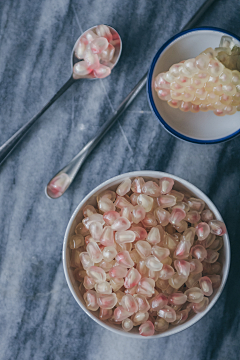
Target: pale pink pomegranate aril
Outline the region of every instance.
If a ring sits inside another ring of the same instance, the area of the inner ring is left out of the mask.
[[[220,221],[216,220],[210,220],[209,223],[211,233],[215,235],[221,236],[225,234],[226,232],[226,227],[224,223]]]
[[[159,293],[161,294],[156,295],[156,296],[149,300],[149,303],[151,311],[157,311],[161,309],[164,306],[168,304],[168,297],[167,297],[163,294]]]
[[[188,261],[182,260],[175,260],[174,263],[175,268],[180,276],[181,275],[188,277],[190,273],[190,263]]]
[[[192,256],[200,261],[202,261],[207,258],[207,250],[201,245],[196,245],[191,248],[191,252]]]
[[[143,336],[150,336],[154,335],[155,330],[154,327],[153,323],[151,321],[147,321],[143,323],[142,323],[140,327],[139,328],[139,334]]]
[[[208,236],[210,233],[210,228],[208,224],[204,222],[199,223],[196,227],[196,234],[197,236],[199,241],[205,240]]]
[[[223,245],[222,235],[226,232],[225,224],[215,219],[212,212],[205,208],[205,203],[201,200],[173,189],[174,181],[169,178],[160,179],[159,184],[155,181],[146,181],[142,178],[124,180],[118,187],[117,195],[113,190],[105,190],[97,196],[97,206],[87,205],[83,208],[83,220],[75,227],[75,235],[69,236],[70,263],[75,281],[80,283],[79,289],[89,310],[94,311],[99,310],[99,318],[104,321],[108,321],[117,326],[122,326],[124,331],[131,331],[133,327],[139,326],[139,332],[144,336],[150,336],[154,330],[160,332],[166,331],[168,327],[182,325],[187,319],[190,311],[197,313],[205,310],[209,303],[208,296],[212,295],[214,289],[221,285],[221,277],[222,265],[218,262],[219,252]],[[90,33],[89,38],[93,44],[97,43]]]
[[[136,299],[130,294],[127,294],[123,296],[121,300],[121,304],[125,310],[126,309],[129,313],[130,312],[134,313],[138,311],[138,303]]]

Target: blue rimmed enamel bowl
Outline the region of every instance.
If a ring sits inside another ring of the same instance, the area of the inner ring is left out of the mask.
[[[162,72],[168,71],[172,65],[186,59],[193,58],[209,47],[213,48],[218,47],[222,36],[227,35],[232,37],[235,44],[240,46],[240,40],[237,36],[222,29],[206,27],[184,31],[174,36],[169,40],[159,49],[154,57],[149,70],[147,85],[147,93],[150,106],[153,112],[163,127],[170,133],[176,137],[190,142],[202,144],[212,144],[222,142],[231,139],[240,134],[240,113],[238,112],[233,115],[226,115],[222,117],[217,116],[211,111],[195,113],[189,112],[183,112],[178,109],[175,109],[169,106],[166,101],[162,101],[158,96],[154,88],[154,80],[157,75]]]

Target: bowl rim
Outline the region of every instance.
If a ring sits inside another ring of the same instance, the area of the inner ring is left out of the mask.
[[[234,38],[240,42],[240,37],[226,30],[219,28],[215,27],[211,27],[200,27],[194,28],[180,32],[175,35],[165,42],[155,55],[152,61],[149,69],[146,87],[147,87],[147,96],[150,107],[152,111],[166,131],[175,137],[179,139],[187,141],[192,143],[203,144],[215,144],[223,142],[228,141],[236,137],[240,134],[240,129],[229,135],[225,137],[217,139],[211,140],[202,140],[193,138],[186,136],[175,130],[164,120],[158,111],[153,98],[152,91],[152,78],[155,66],[162,52],[175,40],[179,38],[188,33],[199,31],[204,31],[208,30],[210,31],[221,32]]]
[[[98,191],[108,185],[111,186],[111,183],[128,177],[130,178],[140,176],[150,177],[158,179],[164,177],[171,177],[185,186],[191,191],[195,191],[200,194],[200,198],[204,200],[207,204],[214,208],[214,214],[218,220],[224,221],[223,220],[218,210],[214,204],[199,188],[187,181],[175,175],[159,171],[144,170],[142,171],[135,171],[122,174],[105,181],[96,187],[89,193],[85,196],[76,208],[71,217],[68,224],[64,237],[62,255],[64,274],[69,288],[76,301],[83,311],[88,314],[90,318],[103,327],[117,334],[138,339],[140,338],[140,334],[124,332],[112,327],[107,323],[102,321],[92,314],[93,313],[83,305],[77,295],[73,287],[68,273],[66,255],[67,244],[70,230],[73,222],[76,216],[83,205],[89,199]],[[190,327],[200,320],[215,304],[222,293],[228,277],[230,265],[230,243],[228,233],[227,231],[225,235],[226,244],[225,249],[226,249],[225,270],[222,276],[222,281],[214,297],[209,304],[205,311],[194,315],[189,321],[171,329],[166,333],[156,333],[152,336],[146,337],[142,337],[141,338],[154,339],[169,336],[180,332]]]

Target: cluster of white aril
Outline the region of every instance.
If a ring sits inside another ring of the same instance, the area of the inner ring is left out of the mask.
[[[111,69],[113,65],[110,61],[114,58],[115,49],[114,45],[119,45],[119,39],[114,39],[109,27],[105,25],[98,25],[95,29],[87,31],[83,36],[81,36],[75,47],[74,54],[78,59],[83,61],[75,63],[73,69],[73,77],[77,79],[89,74],[93,74],[93,77],[100,78],[106,77],[111,73]]]
[[[190,59],[171,66],[168,72],[161,73],[155,78],[154,87],[160,99],[168,102],[171,107],[180,109],[185,112],[190,111],[194,113],[211,110],[218,116],[231,115],[240,110],[240,49],[233,45],[232,38],[224,36],[221,40],[220,47],[215,49],[208,48],[195,58]]]
[[[190,312],[197,313],[204,311],[209,303],[209,297],[220,284],[221,265],[218,261],[219,251],[223,245],[222,235],[226,232],[225,226],[221,221],[215,220],[212,211],[205,209],[204,201],[177,191],[173,189],[174,181],[170,178],[162,178],[158,180],[145,182],[143,178],[139,177],[133,180],[127,179],[120,184],[115,192],[111,190],[104,191],[96,198],[97,206],[88,205],[83,208],[83,221],[76,226],[75,233],[69,240],[69,245],[71,253],[70,264],[75,280],[79,282],[79,289],[89,310],[98,312],[99,318],[122,326],[125,331],[129,331],[135,326],[139,326],[139,333],[144,336],[153,335],[154,331],[161,332],[167,330],[169,325],[173,326],[180,325],[188,319]]]

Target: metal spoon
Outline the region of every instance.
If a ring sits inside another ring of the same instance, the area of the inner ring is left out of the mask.
[[[45,190],[46,195],[51,198],[55,199],[61,197],[65,192],[71,184],[80,168],[85,160],[98,143],[115,122],[122,114],[128,107],[144,86],[146,84],[148,72],[147,72],[120,105],[115,113],[100,129],[97,133],[95,137],[87,143],[84,147],[70,162],[70,163],[57,173],[49,182]],[[182,31],[192,28],[203,15],[209,8],[215,0],[206,0],[203,4],[192,17],[189,21],[181,30]]]
[[[94,26],[83,33],[77,40],[75,44],[71,53],[71,76],[69,79],[62,87],[43,108],[30,120],[23,126],[10,138],[0,147],[0,166],[16,146],[23,138],[32,126],[40,117],[60,96],[76,81],[84,79],[91,80],[96,79],[91,72],[87,75],[76,78],[73,72],[73,67],[75,63],[80,61],[75,55],[75,49],[78,42],[88,31],[93,30],[98,26]],[[113,35],[115,51],[113,59],[111,61],[111,70],[117,63],[121,54],[122,46],[122,42],[120,37],[116,30],[108,25],[112,35]]]

